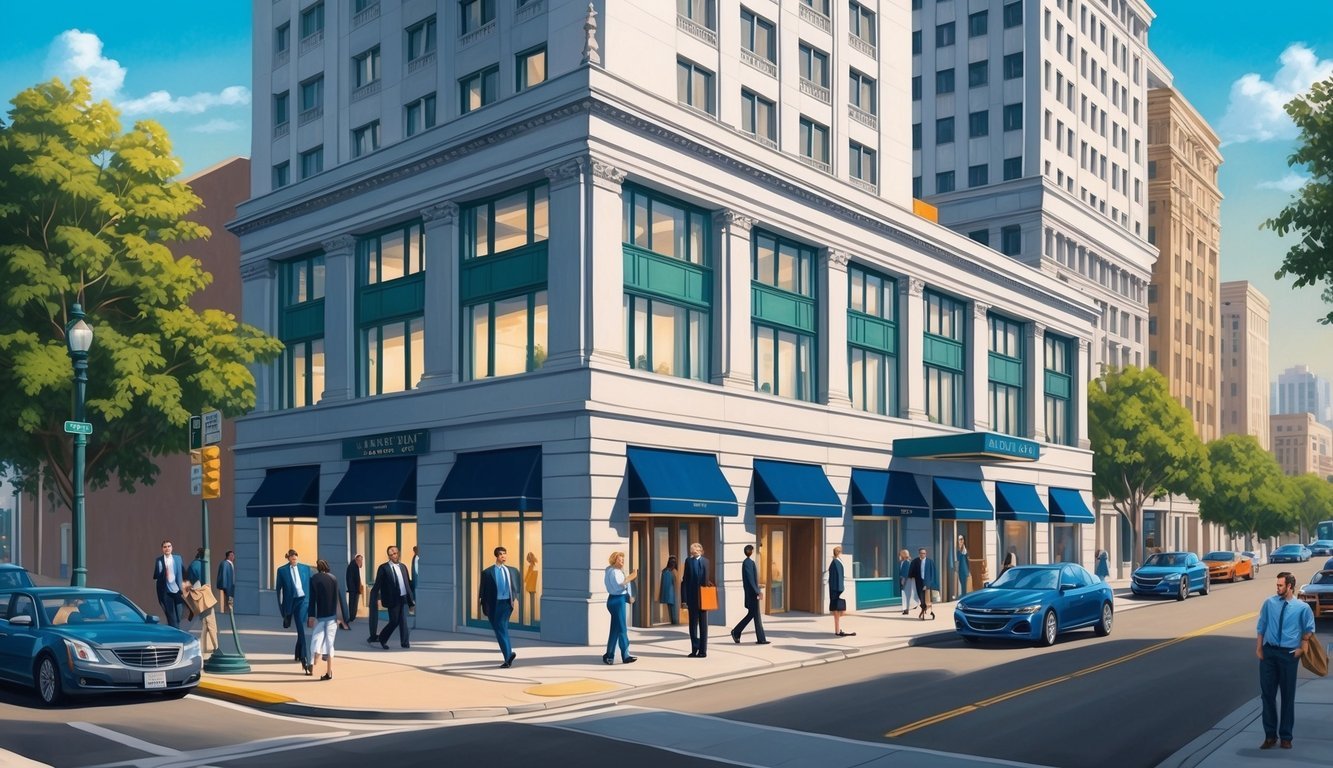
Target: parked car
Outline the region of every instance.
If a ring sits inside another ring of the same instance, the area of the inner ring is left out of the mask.
[[[1323,539],[1312,541],[1307,547],[1310,551],[1312,556],[1320,556],[1322,557],[1333,556],[1333,540]]]
[[[147,615],[126,597],[111,590],[71,587],[29,587],[12,590],[5,596],[0,623],[0,679],[32,687],[47,706],[59,704],[67,695],[155,691],[174,697],[184,696],[199,683],[202,666],[200,643],[189,633],[159,624],[156,616]]]
[[[1208,567],[1192,552],[1164,552],[1150,555],[1139,569],[1133,572],[1131,579],[1131,592],[1136,595],[1174,596],[1178,600],[1186,600],[1190,592],[1198,591],[1200,595],[1208,595],[1210,586]]]
[[[1271,565],[1273,563],[1296,562],[1305,562],[1309,560],[1311,556],[1311,551],[1303,545],[1299,544],[1288,544],[1280,547],[1273,551],[1269,556],[1268,561]]]
[[[33,586],[33,582],[28,571],[21,566],[11,563],[2,563],[0,567],[0,591]]]
[[[960,598],[955,609],[955,626],[960,636],[971,643],[983,638],[1033,641],[1045,646],[1053,644],[1060,633],[1091,626],[1099,636],[1110,635],[1113,619],[1113,589],[1080,565],[1069,563],[1013,566],[983,588]]]
[[[1205,555],[1202,559],[1207,566],[1209,579],[1213,581],[1225,580],[1233,582],[1241,578],[1251,580],[1255,577],[1252,561],[1241,553],[1232,551],[1214,551]]]
[[[1333,569],[1326,569],[1315,573],[1310,582],[1298,590],[1298,598],[1307,603],[1312,610],[1315,618],[1333,617]]]

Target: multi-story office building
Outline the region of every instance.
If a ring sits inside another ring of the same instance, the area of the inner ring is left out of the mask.
[[[1326,426],[1333,426],[1333,387],[1328,380],[1315,374],[1305,365],[1297,365],[1289,368],[1281,373],[1272,385],[1271,394],[1272,414],[1289,414],[1312,413],[1318,422]]]
[[[1248,281],[1231,281],[1220,284],[1220,301],[1221,421],[1221,434],[1252,434],[1262,446],[1270,446],[1269,355],[1269,329],[1270,307],[1269,300]]]
[[[1333,430],[1317,421],[1312,413],[1294,413],[1290,414],[1275,414],[1271,416],[1272,441],[1271,449],[1285,474],[1292,475],[1315,474],[1324,479],[1333,480]]]
[[[314,2],[256,0],[254,133],[255,193],[232,227],[242,237],[245,319],[280,335],[289,349],[281,363],[260,371],[259,408],[237,426],[239,609],[273,613],[272,574],[287,548],[340,565],[360,551],[371,574],[387,545],[421,547],[417,624],[437,628],[485,627],[477,606],[477,576],[499,544],[526,573],[515,627],[555,641],[586,642],[606,630],[602,570],[615,549],[645,576],[631,619],[641,627],[668,620],[656,597],[659,572],[695,540],[705,547],[730,612],[739,610],[741,546],[757,542],[767,613],[824,611],[822,577],[832,545],[843,545],[857,607],[896,604],[895,553],[902,547],[930,546],[943,566],[942,591],[955,594],[953,541],[967,539],[977,586],[1011,548],[1025,561],[1092,560],[1085,396],[1094,306],[1056,278],[912,214],[908,106],[908,7],[810,0],[593,2],[587,0]]]

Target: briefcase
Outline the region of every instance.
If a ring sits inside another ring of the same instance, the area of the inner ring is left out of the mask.
[[[716,586],[702,586],[700,589],[700,601],[699,610],[704,611],[717,610],[719,606],[717,590]]]
[[[1312,635],[1309,640],[1308,651],[1300,656],[1301,663],[1307,670],[1320,677],[1326,676],[1328,671],[1328,657],[1324,646],[1317,636]]]

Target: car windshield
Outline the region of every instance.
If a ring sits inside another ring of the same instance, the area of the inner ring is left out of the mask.
[[[1325,571],[1317,572],[1312,578],[1309,584],[1333,585],[1333,570],[1323,570]]]
[[[1159,566],[1176,567],[1186,565],[1186,555],[1181,553],[1158,553],[1148,557],[1144,563],[1145,566]]]
[[[1285,545],[1278,548],[1275,552],[1279,552],[1294,553],[1298,552],[1303,548],[1299,545]]]
[[[47,623],[52,626],[83,624],[131,623],[136,624],[144,624],[144,615],[125,596],[116,595],[68,595],[42,596],[41,605]]]
[[[1213,552],[1208,554],[1202,559],[1209,561],[1231,562],[1234,558],[1233,553],[1227,552]]]
[[[1023,589],[1056,590],[1058,580],[1058,570],[1043,568],[1031,568],[1015,567],[1007,570],[996,581],[992,582],[991,587],[1001,589]]]
[[[33,586],[25,570],[13,569],[0,570],[0,589],[11,588],[17,588]]]

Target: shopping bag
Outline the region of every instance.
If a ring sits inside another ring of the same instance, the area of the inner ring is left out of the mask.
[[[1328,657],[1324,646],[1317,636],[1311,635],[1308,644],[1308,651],[1299,656],[1301,663],[1307,670],[1320,677],[1326,676],[1328,671]]]
[[[699,609],[703,611],[717,610],[719,605],[718,602],[717,588],[714,586],[702,586],[700,589],[700,602]]]

